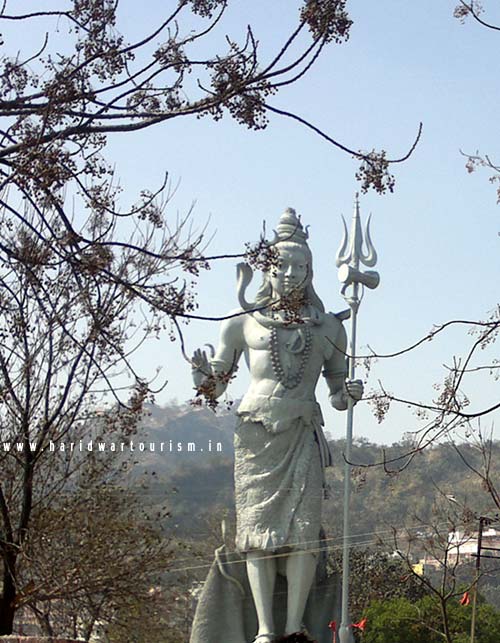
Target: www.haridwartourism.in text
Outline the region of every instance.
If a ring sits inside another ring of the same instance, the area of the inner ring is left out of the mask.
[[[128,452],[190,453],[199,453],[203,452],[212,453],[220,453],[224,450],[221,442],[213,442],[209,440],[202,446],[195,442],[175,442],[171,440],[163,442],[137,441],[132,440],[125,442],[81,440],[76,442],[62,441],[57,442],[50,441],[44,449],[53,452],[72,452],[76,451],[83,452],[90,452],[94,451],[101,452],[115,452],[119,453]],[[22,442],[2,442],[4,452],[14,451],[21,452],[27,449],[32,452],[37,451],[37,442],[30,442],[26,444]]]

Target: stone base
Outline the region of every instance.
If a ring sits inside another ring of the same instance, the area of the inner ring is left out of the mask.
[[[191,632],[190,643],[246,643],[253,641],[258,628],[257,617],[243,559],[239,554],[220,548],[217,552],[218,557],[213,563],[199,598]],[[306,642],[332,643],[332,634],[328,626],[329,621],[340,621],[340,575],[334,575],[317,580],[309,595],[304,618],[304,624],[311,637],[304,639],[302,633],[293,636],[303,637],[288,639],[290,643],[301,643]],[[286,579],[279,573],[276,580],[273,609],[275,632],[278,638],[285,629],[286,619],[286,600],[287,592]]]

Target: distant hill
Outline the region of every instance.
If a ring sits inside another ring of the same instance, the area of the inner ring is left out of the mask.
[[[194,407],[187,405],[161,407],[153,404],[147,407],[147,414],[134,439],[135,443],[143,442],[146,448],[143,452],[135,453],[135,464],[129,473],[132,480],[139,486],[145,508],[155,511],[166,508],[170,511],[170,518],[165,524],[165,528],[177,536],[196,537],[206,526],[207,518],[216,507],[231,507],[233,503],[233,460],[234,456],[233,441],[234,427],[237,420],[234,411],[225,409],[221,404],[215,412],[207,408]],[[150,443],[155,444],[155,451],[150,451]],[[160,451],[160,444],[164,443],[164,451]],[[188,450],[191,445],[195,450]]]
[[[145,452],[138,455],[134,475],[136,479],[146,471],[148,482],[144,491],[144,503],[151,508],[168,507],[172,515],[166,526],[180,535],[201,536],[208,516],[221,514],[223,508],[231,512],[233,507],[233,433],[236,420],[234,412],[219,408],[216,413],[208,409],[186,406],[152,407],[136,439],[156,443],[195,443],[197,451]],[[475,511],[491,511],[494,507],[479,478],[466,467],[461,457],[451,444],[438,444],[416,454],[411,463],[398,474],[387,475],[382,466],[355,467],[353,473],[352,526],[353,534],[371,534],[384,531],[389,533],[392,526],[431,520],[437,502],[442,503],[447,494],[468,505]],[[327,480],[331,487],[330,499],[324,502],[323,514],[325,527],[330,535],[340,534],[342,529],[343,458],[344,444],[342,440],[330,441],[335,466],[327,471]],[[411,446],[404,441],[386,447],[359,438],[353,446],[352,463],[359,465],[368,465],[383,461],[383,448],[387,460],[406,453]],[[473,445],[460,445],[462,455],[476,467],[481,467],[481,456]],[[492,455],[493,474],[497,479],[500,471],[500,443],[494,443]],[[207,452],[208,440],[222,445],[222,452]]]
[[[147,408],[147,414],[134,438],[135,443],[144,442],[145,450],[139,454],[136,450],[136,459],[135,476],[146,471],[155,471],[157,475],[171,474],[177,470],[183,470],[186,466],[205,467],[210,463],[226,458],[233,459],[233,435],[236,419],[234,412],[219,408],[216,413],[208,408],[193,407],[189,405],[162,407],[150,404]],[[151,443],[155,447],[153,452],[150,447]],[[163,450],[159,449],[163,442]]]

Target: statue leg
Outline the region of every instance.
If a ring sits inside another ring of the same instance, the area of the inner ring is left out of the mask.
[[[257,614],[259,628],[257,635],[259,638],[259,643],[267,643],[264,634],[271,634],[268,639],[270,643],[274,638],[273,634],[274,630],[273,611],[273,595],[276,576],[276,561],[269,552],[259,551],[248,552],[246,556],[246,562],[247,574]]]
[[[287,618],[285,634],[288,635],[301,630],[304,611],[311,586],[315,576],[317,561],[316,557],[311,553],[302,551],[289,554],[286,559],[286,572],[288,588],[287,595]]]

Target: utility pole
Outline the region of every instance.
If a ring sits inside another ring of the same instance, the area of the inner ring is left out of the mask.
[[[487,519],[483,516],[479,516],[479,527],[477,543],[477,549],[475,569],[475,576],[473,586],[472,608],[470,638],[470,643],[474,643],[475,639],[475,630],[476,620],[477,604],[478,584],[480,576],[481,556],[482,540],[484,525]]]
[[[483,546],[484,527],[500,522],[499,514],[498,513],[493,516],[479,516],[479,527],[477,543],[477,547],[475,571],[475,576],[473,586],[472,609],[470,639],[470,643],[475,643],[475,633],[477,609],[477,605],[478,585],[480,577],[481,563],[481,558],[492,558],[493,560],[500,561],[500,555],[482,554],[482,550],[486,550],[494,552],[500,552],[499,547]]]

